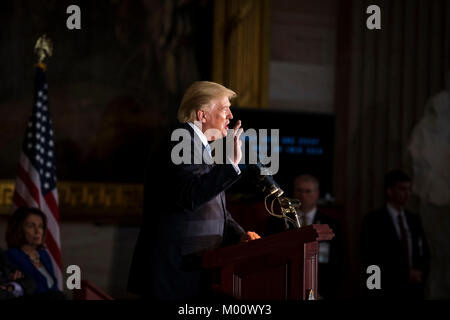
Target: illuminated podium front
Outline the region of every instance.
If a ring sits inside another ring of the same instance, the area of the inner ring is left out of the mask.
[[[213,278],[212,291],[240,300],[305,300],[310,298],[311,289],[315,299],[317,298],[318,258],[319,241],[331,240],[334,235],[328,225],[320,224],[283,232],[256,240],[214,250],[204,254],[202,260],[202,267],[213,272]]]

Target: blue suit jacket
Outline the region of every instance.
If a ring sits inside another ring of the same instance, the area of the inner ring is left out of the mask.
[[[49,274],[52,276],[54,283],[52,287],[48,288],[46,279],[36,267],[35,267],[26,253],[19,249],[11,248],[6,251],[5,253],[8,259],[13,266],[20,270],[25,274],[31,277],[35,281],[36,285],[36,289],[35,293],[41,293],[49,291],[58,291],[56,278],[54,272],[50,257],[47,252],[43,249],[38,250],[41,262],[44,266]]]
[[[224,190],[240,178],[231,164],[173,164],[171,157],[172,146],[177,143],[163,145],[158,154],[152,153],[147,169],[144,191],[144,206],[143,223],[135,249],[129,277],[128,290],[137,294],[163,300],[177,300],[195,298],[202,294],[208,285],[204,281],[205,274],[200,268],[201,253],[221,246],[237,242],[245,232],[233,219],[226,209]],[[205,151],[200,139],[194,139],[194,130],[188,125],[179,125],[185,132],[191,143],[191,159]],[[166,141],[170,141],[170,135]]]

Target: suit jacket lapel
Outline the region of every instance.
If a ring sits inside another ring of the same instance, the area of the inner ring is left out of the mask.
[[[40,258],[42,263],[46,269],[49,273],[49,274],[53,273],[50,271],[53,269],[51,265],[51,261],[48,261],[44,256],[40,254]]]
[[[225,195],[223,191],[219,194],[220,197],[222,208],[224,215],[225,221],[226,223],[227,217],[226,212]]]
[[[41,274],[41,273],[34,265],[26,253],[20,249],[17,249],[16,257],[17,257],[19,261],[23,266],[24,271],[29,273],[29,274],[41,279],[41,281],[46,278]],[[45,266],[44,261],[38,251],[42,264]]]

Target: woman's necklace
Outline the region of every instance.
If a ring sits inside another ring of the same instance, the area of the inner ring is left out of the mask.
[[[36,255],[33,255],[27,252],[26,253],[29,257],[33,264],[40,264],[40,257],[38,253],[36,251]]]

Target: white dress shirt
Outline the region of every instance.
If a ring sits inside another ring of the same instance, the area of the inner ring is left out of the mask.
[[[212,159],[212,157],[211,152],[209,147],[207,147],[209,144],[207,138],[198,126],[197,126],[192,122],[188,122],[188,123],[193,129],[195,133],[200,139],[204,147],[207,148],[208,152]],[[230,161],[233,167],[237,173],[239,175],[241,172],[238,166],[235,165],[233,161],[232,162],[230,158]]]
[[[305,212],[305,215],[306,225],[312,225],[317,211],[317,207],[314,207],[313,209],[308,212]]]
[[[37,268],[42,275],[46,278],[47,282],[48,289],[49,288],[53,287],[54,281],[52,277],[44,266],[45,265],[41,265],[41,267]]]

